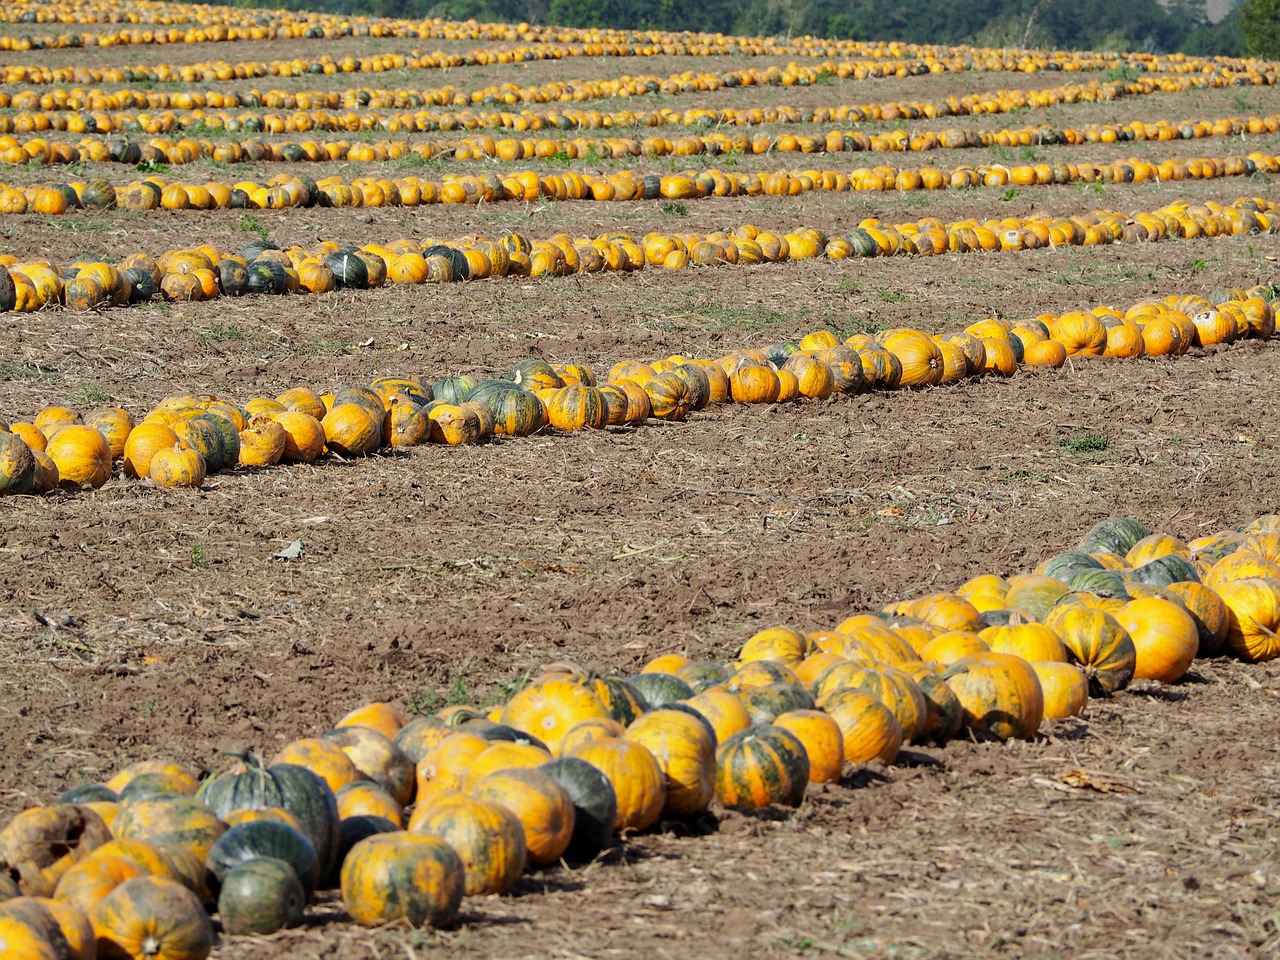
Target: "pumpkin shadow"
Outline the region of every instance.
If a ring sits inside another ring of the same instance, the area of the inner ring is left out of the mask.
[[[1076,742],[1084,740],[1089,732],[1089,725],[1087,721],[1077,718],[1067,718],[1055,722],[1055,727],[1052,732],[1052,739]],[[1043,732],[1037,735],[1037,740],[1044,736]]]
[[[895,761],[895,766],[908,767],[921,767],[945,771],[947,766],[943,758],[924,752],[916,750],[900,750]]]
[[[577,892],[583,890],[587,885],[585,880],[579,878],[573,870],[558,866],[549,869],[523,875],[517,883],[505,896],[511,898],[517,899],[529,896],[539,896],[551,893]]]
[[[1188,698],[1188,691],[1164,685],[1157,686],[1153,685],[1139,689],[1130,689],[1130,695],[1171,703],[1181,703]]]

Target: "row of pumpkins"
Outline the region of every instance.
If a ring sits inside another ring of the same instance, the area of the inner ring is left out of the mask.
[[[898,168],[885,165],[842,172],[833,170],[726,172],[713,168],[661,175],[620,169],[605,176],[575,172],[542,174],[529,170],[483,175],[449,174],[436,181],[412,175],[391,179],[326,177],[316,181],[281,172],[267,181],[183,183],[152,175],[117,188],[104,181],[13,187],[0,182],[0,213],[60,215],[84,208],[83,196],[88,191],[93,205],[135,210],[277,209],[301,206],[342,207],[412,207],[434,203],[457,204],[581,200],[606,201],[755,196],[796,196],[815,191],[908,191],[956,188],[1058,185],[1081,182],[1152,183],[1280,173],[1280,157],[1254,152],[1246,156],[1151,160],[1136,157],[1104,163],[981,164],[977,166]]]
[[[692,412],[725,402],[760,403],[823,398],[870,389],[920,388],[954,383],[969,376],[1011,376],[1019,367],[1058,368],[1071,356],[1126,358],[1184,354],[1189,348],[1273,336],[1278,301],[1268,300],[1271,288],[1214,291],[1213,300],[1194,295],[1138,302],[1123,313],[1108,307],[1048,314],[1015,325],[996,319],[981,321],[952,336],[933,336],[905,327],[841,341],[829,330],[708,361],[676,356],[650,363],[623,361],[613,366],[602,383],[587,366],[530,359],[518,364],[504,379],[480,381],[462,375],[429,383],[416,378],[387,377],[325,395],[297,386],[275,398],[255,397],[242,407],[215,397],[176,396],[162,401],[137,424],[122,408],[104,408],[84,414],[63,406],[46,407],[29,422],[0,423],[0,493],[46,493],[58,487],[102,487],[116,471],[166,487],[200,487],[209,473],[237,466],[261,467],[316,460],[327,452],[344,457],[368,456],[383,447],[409,447],[427,443],[472,444],[497,435],[526,436],[548,427],[563,431],[642,423],[645,419],[683,420]]]
[[[759,631],[728,661],[659,655],[632,678],[587,672],[572,664],[553,664],[507,701],[488,710],[462,705],[412,719],[388,703],[371,703],[343,717],[331,731],[287,743],[269,762],[244,753],[233,768],[199,783],[184,767],[159,759],[132,764],[104,782],[74,786],[50,805],[26,809],[0,831],[0,950],[10,960],[204,960],[214,943],[213,911],[225,934],[267,934],[298,923],[313,892],[337,885],[350,918],[363,925],[448,926],[466,897],[506,893],[529,869],[593,859],[617,837],[705,814],[714,803],[747,811],[802,802],[809,784],[839,782],[848,764],[893,763],[904,743],[943,743],[962,733],[979,739],[1033,738],[1045,720],[1078,716],[1093,696],[1111,696],[1134,680],[1177,683],[1197,657],[1229,653],[1251,663],[1280,656],[1280,516],[1267,516],[1236,530],[1184,542],[1126,518],[1109,518],[1091,529],[1077,549],[1050,558],[1032,575],[976,577],[958,588],[847,618],[833,629],[806,633],[784,626]]]
[[[169,91],[134,88],[108,90],[97,87],[56,88],[43,92],[32,89],[9,93],[0,91],[0,107],[23,111],[64,111],[97,112],[135,110],[175,110],[257,108],[297,110],[387,108],[574,103],[657,94],[672,96],[746,87],[810,85],[826,77],[869,79],[901,74],[924,75],[974,70],[972,62],[958,57],[947,62],[890,60],[828,61],[810,66],[796,64],[717,71],[686,70],[666,76],[641,74],[599,79],[557,80],[523,86],[510,81],[466,89],[451,83],[437,88],[360,88],[301,90],[248,90],[240,92],[213,89]],[[1103,95],[1132,91],[1110,81],[1090,87]],[[880,119],[859,108],[855,113],[839,115],[823,110],[829,119]],[[992,94],[966,94],[958,102],[976,103],[989,98]],[[1030,91],[1004,91],[995,95],[1006,98],[1031,96]],[[1210,82],[1201,76],[1186,80],[1191,87]],[[791,107],[784,116],[800,112]]]
[[[0,49],[15,51],[105,45],[224,42],[236,28],[245,33],[241,40],[304,38],[370,37],[518,43],[516,47],[483,48],[462,54],[411,52],[399,67],[415,69],[515,63],[531,59],[618,56],[750,56],[857,57],[874,61],[924,60],[925,69],[939,72],[949,63],[964,69],[1029,72],[1102,70],[1123,65],[1150,72],[1197,73],[1225,69],[1244,73],[1257,67],[1257,61],[1236,58],[1079,51],[1059,51],[907,44],[891,41],[836,40],[810,37],[749,37],[650,30],[638,31],[468,22],[389,20],[303,12],[290,24],[284,11],[248,10],[213,25],[203,16],[165,4],[158,9],[179,9],[176,16],[145,14],[137,23],[160,25],[199,23],[191,30],[140,30],[8,36],[0,39]],[[155,64],[145,66],[50,68],[36,64],[22,65],[16,75],[28,82],[123,82],[142,79],[227,79],[222,70],[233,65],[217,61],[189,65]],[[370,58],[335,59],[327,54],[312,62],[301,59],[235,63],[232,76],[240,78],[315,73],[378,71]],[[79,9],[55,16],[46,8],[40,12],[5,10],[12,22],[103,23],[96,12],[85,18]],[[121,22],[118,11],[110,11],[110,22]],[[796,77],[792,83],[813,82]]]
[[[547,110],[509,109],[501,101],[483,102],[474,111],[464,105],[453,111],[421,109],[385,113],[363,108],[339,113],[317,110],[288,113],[232,112],[228,110],[77,112],[24,111],[0,116],[0,134],[26,134],[38,131],[63,130],[75,133],[141,133],[152,136],[176,132],[197,124],[206,129],[232,132],[299,133],[313,131],[353,131],[370,130],[428,132],[491,127],[518,131],[673,126],[745,126],[776,122],[764,119],[772,114],[785,123],[898,121],[1017,112],[1076,103],[1089,103],[1154,94],[1230,86],[1243,82],[1259,86],[1275,86],[1276,74],[1257,74],[1247,79],[1216,73],[1210,76],[1165,76],[1128,82],[1069,84],[1054,88],[977,93],[931,101],[849,104],[827,108],[761,107],[693,108],[682,111],[670,107],[641,112],[628,109],[609,113],[566,106]]]
[[[681,270],[691,266],[749,265],[824,257],[833,261],[859,257],[1032,250],[1063,245],[1086,246],[1278,232],[1280,203],[1246,196],[1228,205],[1180,200],[1151,212],[1137,211],[1130,216],[1102,209],[1085,214],[945,222],[932,216],[898,226],[868,218],[844,235],[806,228],[778,235],[748,224],[728,233],[649,233],[639,240],[624,232],[609,232],[593,239],[559,234],[538,242],[508,231],[497,241],[474,239],[449,241],[405,239],[360,247],[323,241],[312,247],[281,250],[269,241],[256,242],[233,256],[210,245],[166,252],[158,260],[141,253],[128,255],[119,265],[81,260],[58,268],[47,260],[19,261],[13,255],[0,255],[0,311],[31,312],[60,304],[77,311],[148,302],[158,295],[169,301],[200,301],[247,294],[329,293],[336,288],[360,289],[505,277],[540,277],[655,268]],[[85,186],[82,199],[95,195],[98,185]],[[288,194],[295,181],[275,189]]]
[[[1244,138],[1280,132],[1280,114],[1203,119],[1139,121],[1057,128],[1046,124],[1015,128],[920,131],[892,130],[881,133],[832,130],[821,136],[786,133],[775,135],[715,132],[672,139],[654,135],[641,139],[617,136],[602,138],[494,138],[487,135],[444,140],[354,142],[335,140],[272,143],[264,140],[213,140],[188,137],[175,141],[155,136],[141,144],[125,138],[83,138],[78,144],[35,137],[24,140],[10,134],[0,136],[0,162],[18,165],[36,161],[44,165],[114,162],[132,165],[147,163],[181,166],[204,158],[223,163],[275,162],[385,162],[391,160],[446,158],[459,161],[582,160],[606,158],[785,153],[899,152],[1006,147],[1203,139],[1213,137]],[[775,122],[788,111],[772,109],[748,114],[749,122]],[[86,130],[98,126],[86,120]]]
[[[811,66],[794,64],[715,71],[686,70],[668,75],[635,74],[599,79],[556,80],[523,86],[509,81],[465,89],[451,83],[435,88],[368,88],[223,91],[216,89],[168,91],[134,88],[107,90],[95,87],[57,88],[43,92],[32,89],[12,93],[0,92],[0,107],[29,111],[73,111],[167,110],[258,108],[298,110],[384,108],[413,108],[448,105],[581,103],[587,101],[658,94],[674,96],[694,92],[711,92],[726,88],[792,85],[809,85],[822,76],[877,78],[893,74],[904,67],[919,73],[959,72],[969,69],[962,60],[931,67],[920,61],[829,61]]]

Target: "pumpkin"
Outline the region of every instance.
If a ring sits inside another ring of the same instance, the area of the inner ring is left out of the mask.
[[[1280,582],[1270,579],[1251,578],[1226,582],[1217,590],[1228,612],[1225,646],[1228,651],[1246,662],[1262,662],[1280,657],[1280,637],[1276,636],[1280,628]]]
[[[986,643],[991,652],[1020,656],[1030,662],[1067,662],[1067,652],[1057,634],[1040,622],[1024,622],[1016,615],[1007,624],[985,628],[979,635]]]
[[[736,693],[746,709],[753,724],[770,723],[779,714],[793,710],[811,709],[815,706],[813,696],[798,682],[781,681],[773,683],[739,689]]]
[[[617,800],[611,782],[598,768],[577,757],[565,756],[548,762],[538,769],[561,787],[570,799],[574,813],[574,824],[570,842],[563,855],[571,861],[589,861],[610,843],[617,817]]]
[[[1005,602],[1008,609],[1021,611],[1038,620],[1043,621],[1050,611],[1071,589],[1066,583],[1053,577],[1034,574],[1009,577],[1009,589],[1006,595]]]
[[[286,763],[304,767],[321,778],[335,793],[346,785],[362,779],[361,773],[338,744],[319,738],[305,738],[288,743],[272,760],[271,764]]]
[[[327,875],[336,857],[339,828],[336,799],[325,782],[309,770],[292,764],[277,764],[265,767],[256,759],[246,758],[244,767],[212,777],[204,782],[197,796],[216,814],[225,815],[233,810],[281,808],[293,815],[302,826],[305,834],[313,843],[319,860],[321,875]]]
[[[135,779],[147,775],[155,774],[170,778],[179,785],[176,792],[192,795],[196,793],[199,785],[195,778],[182,766],[170,760],[158,758],[134,762],[125,767],[105,782],[105,786],[118,794],[125,790]]]
[[[615,828],[618,832],[644,830],[657,821],[665,805],[667,788],[664,772],[650,751],[642,744],[632,740],[617,738],[591,741],[577,747],[571,755],[584,760],[601,770],[609,780],[614,789],[617,806]]]
[[[508,701],[501,716],[501,722],[537,737],[555,754],[565,733],[579,722],[586,719],[611,717],[609,710],[594,693],[576,680],[561,676],[552,676],[547,679],[536,681],[523,689]]]
[[[57,466],[61,485],[76,488],[87,486],[100,488],[111,476],[112,452],[104,436],[94,428],[78,424],[70,424],[60,429],[49,439],[45,452]]]
[[[0,495],[9,494],[24,494],[32,492],[36,473],[36,459],[33,451],[23,439],[12,433],[0,431]]]
[[[753,635],[743,646],[738,655],[738,659],[745,662],[760,660],[775,660],[794,667],[813,651],[812,645],[806,635],[790,627],[780,626],[765,629]]]
[[[84,421],[85,425],[97,429],[107,441],[112,453],[113,459],[119,459],[123,456],[125,445],[134,427],[131,416],[124,409],[116,407],[96,409],[85,416]]]
[[[276,422],[284,432],[284,447],[281,454],[281,461],[290,463],[299,462],[308,463],[314,461],[323,453],[327,438],[325,430],[320,420],[310,413],[289,411],[272,414]]]
[[[415,764],[419,763],[427,752],[446,737],[456,732],[437,717],[429,715],[415,718],[404,725],[394,736],[393,741]]]
[[[548,421],[553,428],[566,431],[588,428],[601,429],[605,426],[608,418],[608,405],[600,390],[592,386],[573,384],[556,390],[547,406]]]
[[[464,731],[455,731],[425,750],[416,767],[417,801],[420,805],[430,796],[443,790],[458,789],[464,785],[466,771],[471,762],[490,747],[490,742],[477,734]]]
[[[113,840],[96,849],[84,863],[103,857],[117,857],[132,863],[145,873],[182,880],[182,875],[171,856],[163,849],[147,841],[131,838]]]
[[[99,905],[92,919],[97,940],[97,954],[100,960],[204,960],[212,950],[213,932],[209,918],[198,898],[182,884],[167,878],[140,876],[126,881],[112,891]]]
[[[344,820],[359,816],[376,816],[384,818],[394,823],[398,829],[404,826],[403,807],[388,793],[382,785],[369,780],[357,780],[340,788],[335,794],[340,819]]]
[[[472,790],[472,797],[504,805],[515,815],[523,827],[529,863],[539,866],[554,863],[565,851],[573,836],[574,824],[574,805],[568,793],[553,779],[541,770],[516,768],[492,773],[480,780]]]
[[[742,702],[736,695],[724,690],[708,690],[684,700],[677,701],[697,711],[711,726],[718,744],[722,743],[735,734],[751,725],[750,716]]]
[[[33,451],[33,456],[35,463],[35,471],[32,482],[32,492],[38,494],[49,493],[57,487],[60,479],[56,465],[44,451]]]
[[[1089,693],[1088,680],[1083,671],[1076,665],[1063,662],[1037,662],[1031,663],[1041,687],[1044,704],[1044,717],[1052,719],[1063,719],[1079,715],[1087,704]]]
[[[265,417],[256,417],[249,422],[247,427],[239,432],[240,444],[238,459],[240,464],[254,467],[272,466],[280,462],[284,455],[287,443],[287,434],[283,426],[273,419]]]
[[[223,877],[217,907],[223,931],[232,935],[268,935],[285,928],[299,925],[302,921],[307,895],[292,866],[283,860],[272,857],[262,856],[240,863]]]
[[[422,445],[429,439],[431,422],[423,408],[407,393],[399,393],[388,399],[383,424],[383,434],[387,443],[393,446],[406,447]]]
[[[608,710],[611,717],[624,726],[628,724],[645,712],[649,705],[634,689],[628,681],[615,675],[589,677],[587,687],[593,691]]]
[[[731,398],[738,403],[772,403],[779,399],[781,386],[777,373],[769,366],[742,361],[729,376]]]
[[[180,443],[175,443],[172,447],[159,450],[152,456],[148,469],[150,478],[156,485],[167,488],[197,488],[202,485],[206,475],[206,466],[205,459],[198,450],[185,447]]]
[[[111,839],[111,834],[103,820],[92,810],[82,805],[56,804],[51,806],[31,808],[16,815],[0,833],[0,871],[16,881],[22,892],[29,896],[52,897],[60,877],[80,860]]]
[[[169,427],[157,422],[146,421],[140,424],[131,431],[123,449],[123,468],[127,477],[145,478],[149,476],[151,460],[158,451],[172,449],[178,442],[178,438]]]
[[[336,403],[321,421],[328,448],[343,457],[365,456],[374,452],[382,445],[382,411],[375,414],[366,406],[355,403]]]
[[[1135,567],[1129,574],[1136,581],[1156,587],[1169,587],[1176,583],[1186,582],[1199,583],[1200,578],[1195,568],[1187,557],[1177,554],[1166,554]]]
[[[202,861],[213,844],[226,831],[226,826],[211,809],[198,799],[180,795],[160,799],[135,801],[124,805],[111,826],[117,838],[133,838],[145,840],[170,852],[173,845],[180,846],[192,852]]]
[[[1206,657],[1216,654],[1223,647],[1229,627],[1229,612],[1219,593],[1195,582],[1180,582],[1169,585],[1166,590],[1180,601],[1197,626],[1199,641],[1197,656]]]
[[[1087,553],[1104,552],[1123,557],[1139,541],[1151,535],[1152,531],[1138,520],[1122,517],[1111,517],[1100,521],[1086,533],[1080,544],[1078,549]]]
[[[0,955],[28,960],[66,960],[52,943],[38,930],[25,921],[0,915]]]
[[[465,890],[466,876],[462,860],[449,844],[439,838],[405,832],[372,835],[354,845],[343,863],[341,874],[341,889],[343,902],[352,919],[363,926],[378,927],[398,922],[413,927],[450,925],[457,912]]]
[[[537,767],[551,759],[551,753],[544,748],[527,742],[500,741],[490,741],[490,746],[479,754],[468,764],[460,786],[464,788],[490,773],[498,770],[518,767],[529,768]],[[409,829],[413,829],[412,820]]]
[[[834,719],[824,712],[816,710],[793,710],[780,715],[772,722],[777,726],[793,734],[804,746],[809,762],[809,782],[838,782],[842,774],[845,759],[842,732]]]
[[[465,397],[465,403],[478,402],[488,407],[493,415],[495,433],[510,436],[528,436],[543,428],[546,423],[545,410],[541,402],[534,393],[506,380],[489,380],[477,384]]]
[[[1135,679],[1149,679],[1167,683],[1175,682],[1188,670],[1199,648],[1199,633],[1196,623],[1181,605],[1155,596],[1129,601],[1115,617],[1129,635],[1134,645],[1136,654],[1134,674]]]
[[[364,779],[369,779],[382,785],[401,807],[407,805],[414,795],[415,765],[391,740],[374,730],[357,726],[347,726],[331,730],[323,734],[323,739],[336,744],[346,753]]]
[[[840,678],[839,689],[858,689],[872,694],[888,708],[898,721],[905,739],[913,740],[922,734],[927,715],[927,705],[924,695],[909,674],[897,668],[885,666],[876,668],[856,668],[852,670],[837,668]],[[832,680],[824,675],[826,682],[823,690],[832,689]],[[826,706],[823,698],[819,696],[819,706]]]
[[[323,418],[327,410],[321,397],[314,391],[306,387],[293,387],[276,396],[276,400],[286,411],[306,414],[318,420]]]
[[[989,651],[989,646],[978,634],[968,631],[959,630],[945,632],[933,638],[918,651],[921,660],[948,665],[963,657],[981,654]]]
[[[148,871],[136,863],[122,857],[105,855],[98,857],[90,857],[77,863],[62,876],[53,895],[59,900],[73,904],[89,916],[93,915],[101,901],[122,883],[134,877],[147,875]]]
[[[694,691],[688,683],[673,675],[652,672],[639,674],[627,681],[651,708],[659,708],[694,696]]]
[[[686,419],[693,401],[687,382],[672,372],[668,371],[656,375],[641,385],[649,400],[651,416],[661,420],[680,421]]]
[[[877,759],[889,764],[895,760],[904,740],[902,727],[892,712],[876,696],[856,689],[846,688],[834,691],[822,701],[822,709],[840,726],[846,760],[853,763],[862,763]]]
[[[694,661],[680,666],[675,672],[676,677],[690,687],[695,694],[727,684],[730,679],[731,673],[727,665],[720,661]]]
[[[776,804],[798,806],[802,801],[809,778],[809,761],[802,742],[792,733],[780,727],[770,724],[750,727],[736,734],[718,747],[716,754],[716,796],[725,807],[753,810]]]
[[[694,816],[704,811],[714,795],[714,782],[716,738],[710,723],[702,717],[674,709],[656,709],[634,720],[626,730],[625,737],[645,747],[656,761],[665,779],[666,789],[662,815],[680,818]]]
[[[95,960],[96,946],[92,923],[83,910],[73,904],[53,899],[21,896],[0,903],[0,918],[26,923],[53,945],[57,954],[66,960]]]
[[[1058,635],[1073,662],[1080,664],[1089,680],[1091,696],[1107,696],[1127,686],[1133,676],[1136,663],[1136,650],[1132,640],[1122,626],[1110,615],[1100,610],[1078,605],[1068,605],[1055,608],[1048,616],[1045,624]]]
[[[741,694],[751,689],[778,684],[798,684],[799,680],[793,671],[783,663],[769,660],[754,660],[737,665],[726,685],[726,689]]]
[[[1013,655],[989,654],[962,659],[955,664],[943,676],[961,704],[965,726],[978,736],[993,736],[1001,740],[1013,738],[1031,739],[1038,729],[1044,714],[1043,694],[1036,674],[1027,661]]]
[[[932,667],[921,665],[908,671],[926,698],[926,717],[924,726],[916,741],[932,741],[942,744],[953,738],[961,728],[963,721],[963,710],[953,691]]]
[[[299,829],[277,820],[261,819],[236,824],[228,829],[211,848],[206,859],[207,870],[218,884],[238,865],[260,857],[271,857],[283,860],[292,867],[307,894],[314,892],[321,878],[320,867],[314,845]]]
[[[473,798],[457,791],[448,791],[432,797],[428,804],[414,814],[411,832],[443,839],[459,854],[465,871],[465,895],[505,894],[516,883],[525,868],[527,853],[523,828],[514,814],[501,804]]]

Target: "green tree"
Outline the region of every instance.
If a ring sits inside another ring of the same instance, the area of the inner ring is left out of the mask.
[[[1251,55],[1271,59],[1280,58],[1280,0],[1243,0],[1239,8],[1239,24],[1243,34],[1245,51]]]

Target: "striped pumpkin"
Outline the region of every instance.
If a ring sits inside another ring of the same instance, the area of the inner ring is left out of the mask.
[[[727,807],[746,809],[759,809],[776,803],[795,807],[801,803],[809,777],[809,761],[803,745],[796,736],[783,728],[768,724],[747,728],[723,743],[716,752],[716,796]]]

